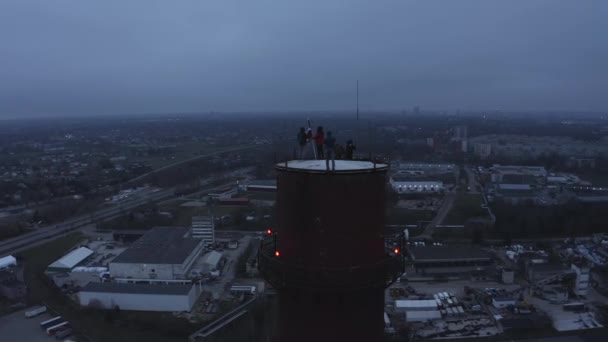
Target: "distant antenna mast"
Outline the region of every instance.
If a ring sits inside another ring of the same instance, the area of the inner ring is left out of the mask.
[[[359,119],[359,80],[357,80],[356,85],[356,115],[358,121]]]

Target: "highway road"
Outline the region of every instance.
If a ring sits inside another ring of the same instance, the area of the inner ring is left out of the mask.
[[[144,196],[127,201],[119,203],[113,206],[67,220],[60,224],[51,225],[16,237],[0,241],[0,256],[13,254],[54,238],[57,238],[65,234],[79,229],[90,224],[115,218],[125,214],[130,210],[137,207],[161,201],[174,196],[174,188],[169,188],[147,193]],[[211,191],[223,188],[233,182],[210,188],[203,191]]]
[[[442,205],[440,209],[438,210],[436,215],[430,223],[426,226],[424,231],[421,235],[416,237],[418,239],[432,239],[432,235],[437,225],[441,224],[452,207],[456,196],[455,190],[447,193],[445,197]]]
[[[86,225],[97,222],[111,219],[125,214],[128,210],[164,199],[174,195],[174,190],[171,188],[149,193],[145,196],[116,204],[110,207],[104,208],[94,212],[76,217],[65,221],[63,223],[51,225],[16,237],[0,241],[0,255],[12,254],[28,248],[38,242],[50,239],[81,228]]]
[[[464,168],[468,178],[468,183],[469,189],[470,187],[469,193],[479,193],[478,189],[481,189],[481,187],[477,180],[475,173],[475,172],[472,168],[474,167],[466,165]]]

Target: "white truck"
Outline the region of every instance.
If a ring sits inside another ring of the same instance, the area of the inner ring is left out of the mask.
[[[39,306],[27,310],[26,312],[25,310],[25,317],[27,318],[31,318],[46,312],[47,310],[46,306]]]

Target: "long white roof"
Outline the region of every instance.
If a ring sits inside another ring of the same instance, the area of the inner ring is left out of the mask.
[[[17,265],[16,258],[11,255],[10,255],[8,256],[7,256],[0,258],[0,269],[8,267],[12,265]]]
[[[431,300],[396,300],[395,303],[395,308],[400,308],[404,309],[413,308],[437,308],[437,304],[435,300],[433,299],[429,299]]]
[[[326,170],[326,160],[293,160],[285,163],[277,163],[278,166],[286,166],[291,169],[307,170],[322,171]],[[347,171],[366,170],[370,170],[374,169],[374,163],[367,161],[343,160],[335,160],[335,171]],[[375,167],[380,168],[387,167],[387,165],[382,163],[377,163]]]
[[[81,247],[65,255],[48,266],[51,268],[65,268],[70,269],[74,267],[88,257],[94,253],[93,251],[85,247]]]
[[[223,255],[219,252],[215,251],[212,251],[203,256],[203,262],[208,265],[216,266],[219,262],[222,256]]]

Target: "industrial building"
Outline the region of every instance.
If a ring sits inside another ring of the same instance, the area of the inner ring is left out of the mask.
[[[389,181],[391,187],[395,192],[404,194],[413,193],[429,193],[444,191],[444,183],[454,183],[453,164],[435,164],[413,163],[393,163],[393,169],[398,170],[391,174]]]
[[[404,162],[395,162],[391,164],[391,168],[396,170],[405,171],[412,171],[428,174],[452,173],[454,169],[454,164],[444,164],[426,163]]]
[[[395,304],[394,308],[396,312],[415,311],[421,311],[436,310],[438,307],[437,301],[433,299],[423,300],[395,300]]]
[[[384,290],[391,279],[395,280],[403,271],[403,257],[387,255],[383,233],[385,224],[386,176],[388,165],[366,161],[335,160],[335,170],[327,173],[325,160],[299,160],[279,163],[275,167],[277,174],[276,223],[271,236],[262,242],[258,256],[259,273],[278,291],[279,303],[279,324],[278,341],[301,342],[315,340],[382,341],[384,333]]]
[[[441,312],[438,310],[429,310],[427,311],[411,311],[405,312],[405,318],[406,322],[425,322],[434,319],[438,319],[442,318]]]
[[[512,205],[516,205],[524,203],[527,201],[534,201],[538,195],[537,193],[537,189],[529,184],[510,184],[502,183],[496,185],[496,191],[495,196]]]
[[[428,192],[439,192],[444,190],[444,186],[443,182],[439,181],[422,181],[410,180],[412,178],[395,175],[390,177],[390,184],[393,190],[398,193],[405,193]]]
[[[424,246],[412,247],[408,250],[414,263],[414,267],[417,273],[423,274],[454,275],[468,276],[471,272],[480,270],[493,263],[491,255],[487,252],[472,246],[449,246],[444,245],[440,246]]]
[[[91,249],[84,247],[80,247],[75,249],[49,265],[47,268],[47,272],[69,272],[75,267],[82,264],[82,263],[95,253]]]
[[[546,181],[547,173],[546,169],[541,166],[532,166],[504,165],[496,164],[489,168],[491,175],[491,181],[494,183],[529,184],[533,184],[537,182],[543,183]]]
[[[438,303],[434,300],[396,300],[394,308],[395,308],[395,312],[400,313],[404,315],[407,322],[418,322],[427,321],[433,319],[438,319],[442,317],[441,313],[438,308]]]
[[[213,217],[209,216],[193,216],[192,219],[192,237],[196,239],[202,239],[205,245],[211,245],[215,243],[215,230],[214,221]]]
[[[118,307],[122,310],[151,311],[176,312],[190,312],[192,308],[202,291],[200,284],[180,285],[176,284],[170,285],[133,284],[119,283],[97,283],[91,282],[81,289],[78,295],[80,305],[84,307],[91,307],[99,309],[113,309]]]
[[[110,275],[114,278],[153,279],[166,280],[185,279],[193,264],[204,248],[204,240],[192,238],[189,234],[190,228],[176,227],[157,227],[149,231],[139,239],[129,248],[113,260],[109,265]]]

